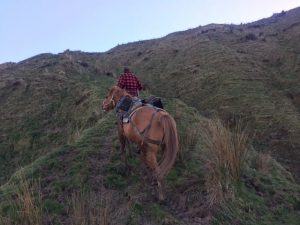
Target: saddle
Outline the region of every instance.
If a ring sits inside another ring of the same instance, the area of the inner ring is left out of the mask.
[[[150,98],[145,99],[141,99],[137,97],[123,96],[118,102],[116,106],[116,111],[117,117],[120,121],[124,123],[128,123],[131,117],[136,111],[139,108],[146,105],[152,107],[159,109],[163,109],[163,105],[160,98],[153,96],[148,97]]]
[[[147,138],[147,134],[150,129],[152,125],[152,122],[156,113],[160,111],[164,111],[163,106],[160,99],[154,96],[150,96],[150,98],[146,99],[141,99],[137,97],[123,96],[119,101],[116,106],[116,111],[118,119],[120,120],[122,124],[126,123],[130,123],[134,129],[137,134],[141,137],[142,143],[149,143],[157,145],[161,145],[161,140],[154,140]],[[145,127],[142,131],[138,129],[138,128],[135,124],[131,119],[131,118],[135,112],[139,110],[142,106],[146,106],[154,108],[155,110],[152,114],[150,121],[146,128]]]

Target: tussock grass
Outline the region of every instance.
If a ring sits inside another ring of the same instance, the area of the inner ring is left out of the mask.
[[[105,225],[109,224],[108,221],[108,208],[106,204],[101,197],[95,193],[89,192],[85,193],[81,192],[77,193],[73,193],[69,200],[69,208],[68,213],[70,217],[70,221],[72,225]]]
[[[197,144],[200,132],[201,127],[198,123],[196,126],[192,126],[187,129],[186,130],[184,133],[183,131],[179,137],[179,146],[180,152],[184,151],[187,149],[191,149]]]
[[[271,165],[271,162],[272,158],[270,154],[268,153],[258,153],[258,155],[256,157],[255,162],[255,166],[256,170],[257,170],[263,173],[268,173],[270,169]]]
[[[26,179],[24,173],[20,172],[17,176],[19,183],[17,187],[14,191],[11,196],[7,197],[6,201],[7,201],[9,208],[9,215],[4,216],[0,216],[0,224],[7,225],[17,225],[21,224],[26,225],[37,225],[42,224],[42,209],[41,205],[42,197],[39,183]]]
[[[239,181],[243,165],[247,151],[248,135],[246,129],[242,129],[240,122],[230,131],[219,119],[215,119],[208,122],[208,126],[203,137],[208,150],[207,155],[207,170],[205,183],[208,194],[208,200],[210,207],[221,202],[227,197],[234,197],[234,191],[233,187],[235,183]]]

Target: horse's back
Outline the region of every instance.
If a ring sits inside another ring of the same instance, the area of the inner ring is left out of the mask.
[[[170,115],[165,111],[160,109],[154,108],[156,107],[143,106],[137,110],[131,118],[130,117],[131,122],[124,124],[124,127],[125,135],[134,142],[137,143],[140,141],[141,135],[139,132],[143,134],[145,133],[145,136],[149,136],[152,139],[157,140],[161,140],[163,136],[163,128],[160,122],[160,117],[163,115]]]

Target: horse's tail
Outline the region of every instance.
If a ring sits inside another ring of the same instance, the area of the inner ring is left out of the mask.
[[[162,179],[171,168],[174,164],[179,147],[177,132],[175,120],[174,120],[170,115],[166,114],[161,116],[160,121],[164,130],[164,137],[163,141],[164,149],[163,155],[160,163],[158,173],[157,175],[158,179]]]

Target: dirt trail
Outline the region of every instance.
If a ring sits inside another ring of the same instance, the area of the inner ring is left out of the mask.
[[[112,157],[115,157],[118,153],[113,144],[114,139],[116,138],[117,132],[116,128],[114,128],[109,131],[105,137],[100,138],[100,146],[98,154],[91,157],[89,159],[91,171],[90,172],[89,178],[92,190],[97,193],[101,193],[102,200],[107,207],[108,217],[111,224],[120,224],[120,221],[128,221],[128,220],[132,214],[132,209],[137,203],[142,205],[145,210],[139,218],[136,224],[158,224],[151,214],[148,209],[157,204],[166,214],[166,216],[163,220],[163,224],[175,224],[173,223],[182,224],[205,225],[210,224],[211,216],[209,212],[205,207],[203,203],[205,201],[203,196],[200,192],[191,190],[191,185],[185,185],[181,187],[170,187],[166,186],[166,194],[167,198],[164,203],[159,203],[157,199],[156,187],[151,185],[145,181],[144,177],[146,173],[144,166],[140,164],[134,166],[129,174],[124,176],[128,183],[124,190],[113,190],[105,187],[105,181],[106,167],[111,163]],[[135,153],[133,153],[132,157],[139,161],[139,156]],[[135,175],[139,181],[132,181]],[[129,147],[132,151],[135,147],[130,145]]]
[[[105,187],[105,179],[107,167],[109,165],[116,150],[113,144],[114,140],[117,135],[117,131],[116,127],[114,127],[107,132],[105,136],[100,138],[99,143],[99,151],[95,154],[89,157],[90,168],[89,175],[89,183],[91,186],[91,190],[98,195],[100,203],[105,209],[105,216],[107,220],[110,225],[117,225],[124,224],[130,212],[131,204],[126,195],[123,191],[111,189]]]
[[[105,166],[109,163],[111,154],[112,154],[113,150],[113,140],[117,133],[117,132],[116,128],[112,128],[107,134],[106,136],[100,138],[99,143],[99,150],[96,155],[89,157],[90,167],[92,169],[90,172],[89,179],[91,182],[92,186],[92,190],[97,192],[98,191],[102,192],[105,188],[104,186],[104,182]]]

